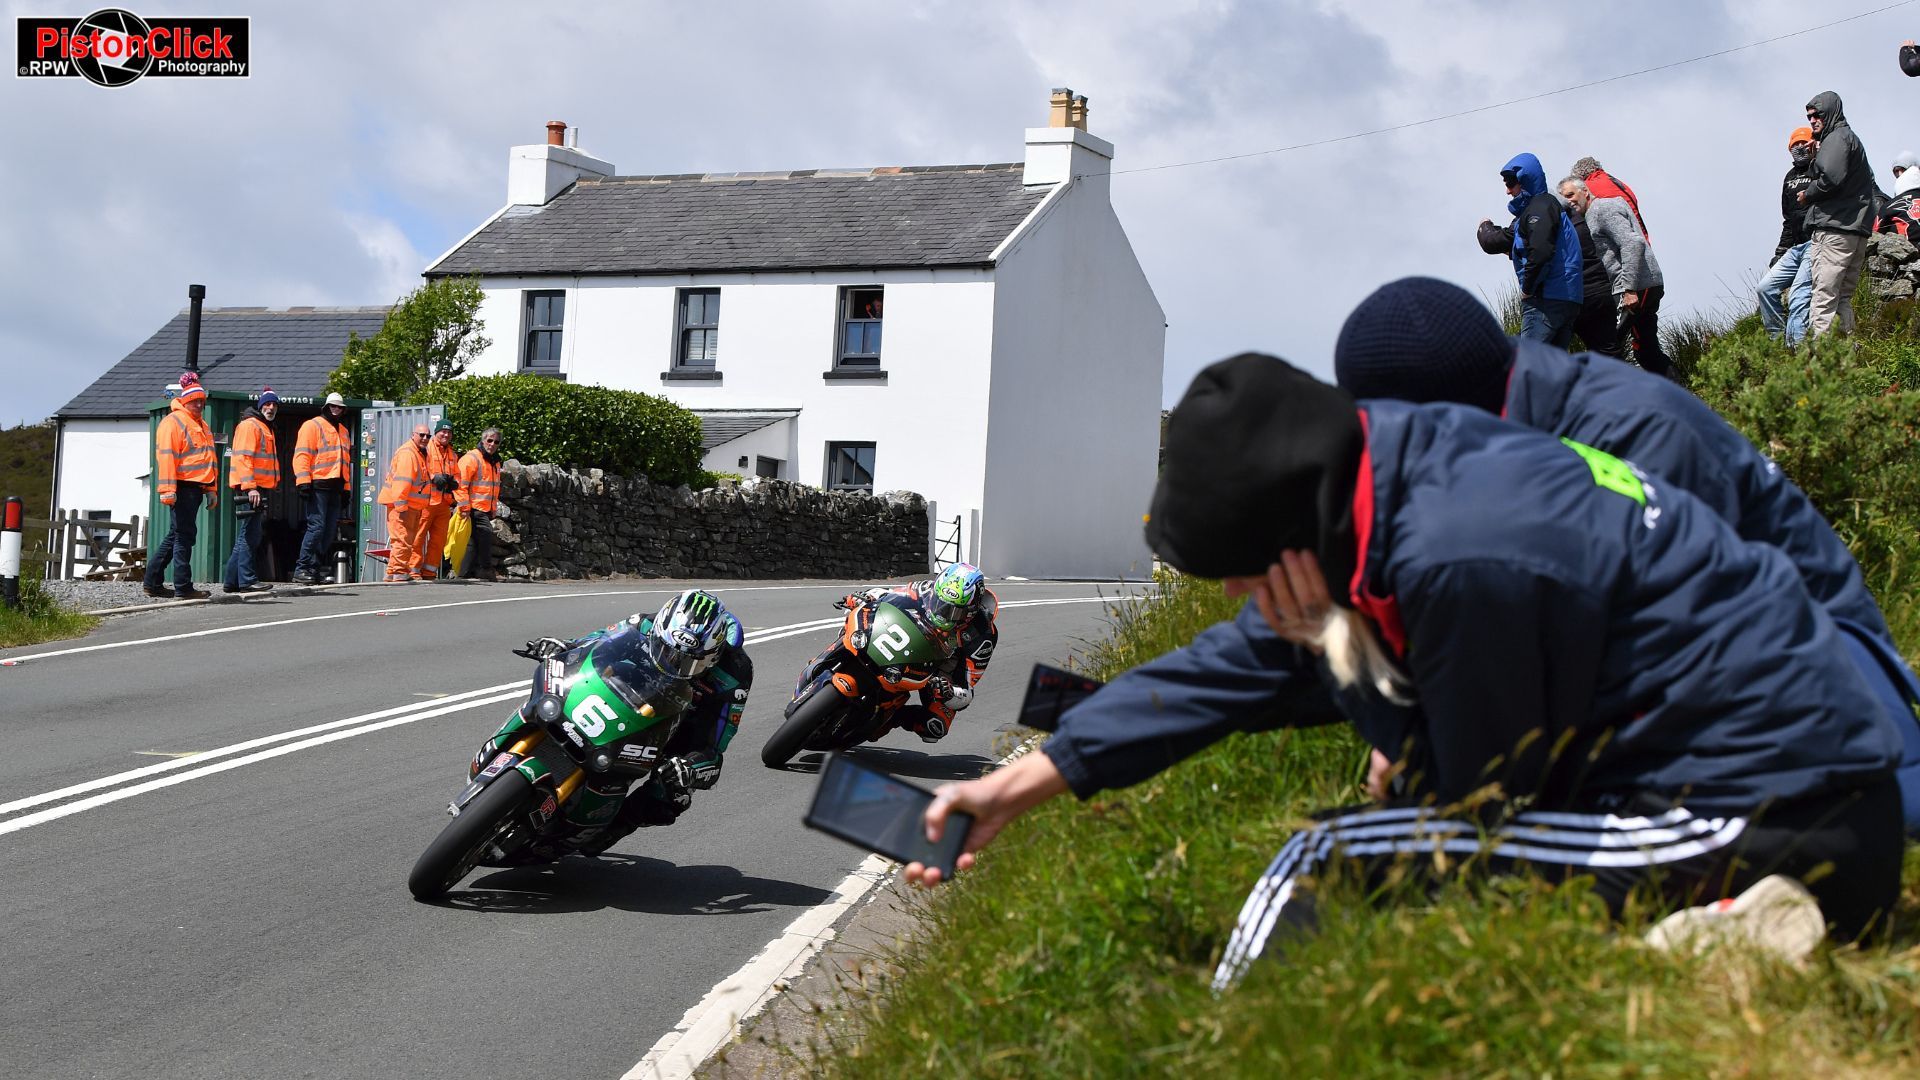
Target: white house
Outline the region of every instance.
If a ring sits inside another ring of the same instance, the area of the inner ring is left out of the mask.
[[[707,467],[837,488],[919,491],[935,504],[938,519],[962,521],[962,551],[994,576],[1140,578],[1152,567],[1140,525],[1155,477],[1165,321],[1109,200],[1112,145],[1086,132],[1086,99],[1054,90],[1050,127],[1027,130],[1023,163],[701,175],[617,176],[612,165],[561,143],[565,124],[548,124],[548,143],[510,149],[507,205],[427,269],[426,276],[478,275],[485,295],[481,313],[495,344],[474,364],[474,374],[525,371],[665,396],[699,413],[707,426]]]

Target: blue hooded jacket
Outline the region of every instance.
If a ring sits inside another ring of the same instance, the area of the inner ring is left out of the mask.
[[[1512,248],[1510,254],[1522,294],[1529,297],[1569,301],[1578,304],[1584,301],[1583,252],[1574,223],[1557,198],[1548,192],[1544,170],[1535,155],[1524,153],[1516,155],[1502,168],[1502,174],[1515,173],[1522,191],[1507,204],[1514,216]]]
[[[1808,596],[1791,561],[1772,547],[1744,542],[1706,504],[1611,457],[1466,407],[1362,401],[1367,447],[1355,489],[1359,568],[1353,594],[1410,675],[1418,703],[1406,711],[1355,702],[1353,692],[1332,696],[1308,655],[1273,636],[1252,608],[1204,632],[1190,645],[1128,672],[1067,713],[1045,750],[1078,795],[1135,782],[1237,730],[1322,723],[1338,708],[1375,747],[1401,746],[1418,790],[1451,803],[1496,780],[1510,797],[1536,796],[1535,806],[1611,810],[1653,794],[1704,812],[1748,813],[1769,799],[1813,797],[1865,787],[1892,774],[1900,737],[1859,674],[1831,617]]]

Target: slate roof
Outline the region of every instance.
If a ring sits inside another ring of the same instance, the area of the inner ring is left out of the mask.
[[[1023,165],[1014,163],[837,171],[616,177],[579,180],[544,206],[513,206],[429,269],[427,275],[648,274],[708,272],[980,266],[1052,188],[1023,186]]]
[[[389,307],[347,308],[204,308],[198,352],[201,381],[210,390],[254,391],[267,384],[283,395],[311,395],[320,393],[329,374],[338,365],[351,332],[367,338],[381,327]],[[184,371],[188,314],[182,311],[57,412],[58,418],[143,416],[146,405],[165,396],[163,389]]]
[[[776,423],[799,415],[799,409],[782,410],[692,410],[701,419],[703,427],[702,450],[706,451]]]

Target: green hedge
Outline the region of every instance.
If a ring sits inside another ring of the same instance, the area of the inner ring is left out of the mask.
[[[700,477],[702,426],[698,416],[671,402],[652,395],[570,383],[535,375],[502,375],[459,379],[428,385],[410,397],[410,402],[446,405],[457,445],[472,446],[487,426],[501,429],[504,455],[528,463],[548,463],[579,468],[596,468],[622,475],[643,474],[657,483],[672,485],[695,482]]]

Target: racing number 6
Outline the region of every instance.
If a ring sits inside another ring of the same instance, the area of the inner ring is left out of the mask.
[[[887,628],[884,634],[873,641],[873,646],[880,651],[885,659],[890,662],[896,658],[896,653],[903,651],[911,643],[908,634],[900,624],[892,623]]]
[[[590,738],[597,738],[605,731],[606,723],[617,718],[617,714],[598,694],[587,697],[579,703],[569,717],[572,723],[585,735]]]

